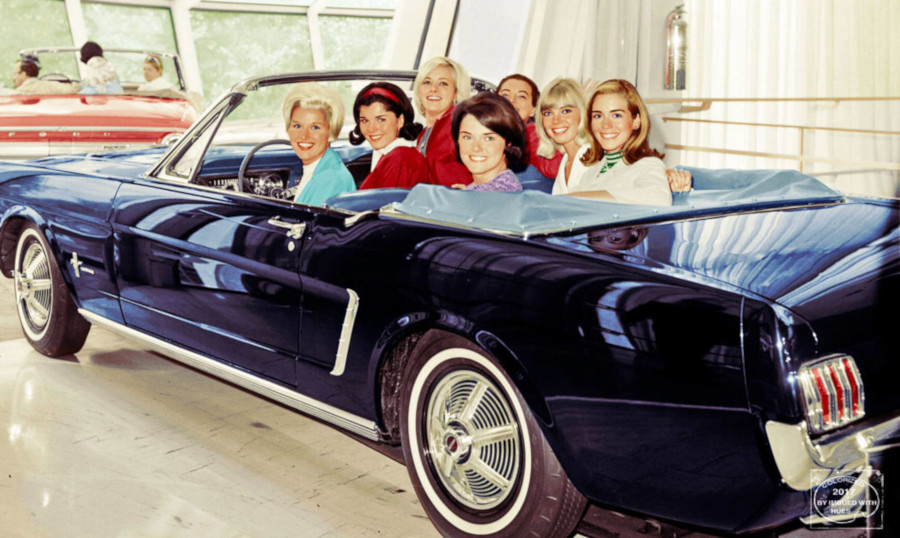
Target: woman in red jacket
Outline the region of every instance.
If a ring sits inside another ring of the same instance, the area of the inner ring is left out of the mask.
[[[360,190],[378,188],[412,188],[415,184],[428,181],[429,171],[425,158],[413,147],[418,134],[423,130],[423,126],[414,121],[414,111],[411,103],[401,88],[389,82],[374,82],[363,88],[358,94],[353,107],[353,114],[356,121],[356,126],[349,136],[351,144],[357,145],[367,140],[373,149],[371,171],[360,186]]]
[[[534,115],[540,92],[535,82],[522,74],[512,74],[503,78],[498,87],[497,93],[511,102],[525,124],[528,142],[529,163],[535,167],[541,174],[553,180],[557,175],[560,163],[562,159],[562,154],[558,152],[552,158],[546,158],[538,155],[539,137],[536,131]]]
[[[416,107],[425,117],[425,130],[418,136],[417,149],[426,159],[429,169],[429,183],[450,186],[457,184],[467,184],[472,182],[472,176],[466,168],[457,158],[455,146],[451,131],[451,119],[455,103],[469,98],[471,94],[471,84],[469,75],[461,65],[447,57],[436,57],[427,61],[419,70],[414,83],[414,99]]]

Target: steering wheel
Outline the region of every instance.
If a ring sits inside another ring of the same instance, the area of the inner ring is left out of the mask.
[[[51,72],[40,76],[39,79],[42,80],[54,81],[61,82],[70,83],[71,79],[66,75],[61,73],[55,72]]]
[[[238,182],[241,192],[252,192],[252,187],[246,175],[247,170],[252,159],[256,152],[262,148],[271,145],[282,144],[290,146],[291,144],[290,140],[278,139],[273,139],[256,144],[243,159],[240,166],[238,174]]]

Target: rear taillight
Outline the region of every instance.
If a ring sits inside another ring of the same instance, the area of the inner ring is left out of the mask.
[[[865,415],[863,383],[853,357],[846,355],[832,355],[816,361],[804,364],[798,371],[798,377],[803,396],[807,422],[812,433],[820,433],[838,428]]]

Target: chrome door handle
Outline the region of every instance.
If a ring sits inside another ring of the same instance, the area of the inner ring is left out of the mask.
[[[281,228],[287,229],[287,236],[298,241],[303,235],[306,228],[306,223],[290,223],[282,221],[279,217],[273,217],[268,220],[268,224]]]

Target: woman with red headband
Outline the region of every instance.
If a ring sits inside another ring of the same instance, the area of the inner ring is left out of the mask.
[[[408,189],[418,183],[428,182],[428,165],[426,160],[414,147],[416,138],[423,128],[421,124],[414,122],[414,112],[410,101],[401,88],[389,82],[376,82],[368,85],[359,92],[353,106],[353,113],[356,125],[349,137],[351,144],[357,145],[367,140],[373,149],[371,171],[360,186],[360,190],[378,188],[403,188]]]

